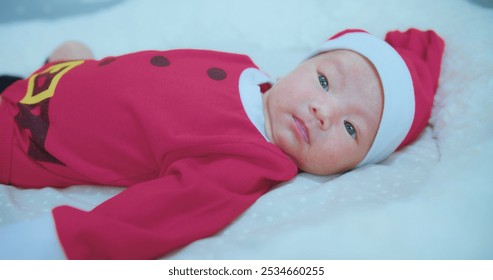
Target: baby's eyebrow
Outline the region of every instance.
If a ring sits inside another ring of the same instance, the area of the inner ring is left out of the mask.
[[[334,67],[336,73],[337,85],[337,86],[339,90],[343,90],[347,88],[347,70],[346,66],[340,58],[334,58],[331,63]]]

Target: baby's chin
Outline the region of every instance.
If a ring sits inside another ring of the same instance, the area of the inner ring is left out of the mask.
[[[319,157],[315,158],[313,154],[300,152],[295,149],[283,149],[285,143],[281,142],[277,144],[295,163],[300,171],[316,175],[321,175],[323,176],[344,173],[353,169],[357,166],[361,160],[355,159],[345,162],[341,160],[336,160],[328,161],[323,159]],[[356,163],[354,162],[359,161]]]
[[[347,172],[355,168],[357,166],[355,165],[346,166],[344,165],[325,165],[317,164],[313,163],[305,164],[301,162],[297,162],[298,168],[303,172],[309,173],[311,174],[324,176],[336,174],[339,174]]]

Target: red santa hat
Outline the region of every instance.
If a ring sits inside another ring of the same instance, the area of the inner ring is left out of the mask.
[[[383,111],[378,131],[371,147],[366,156],[358,166],[382,161],[396,150],[415,140],[425,128],[430,117],[435,93],[438,83],[441,63],[444,47],[444,41],[433,31],[422,31],[415,29],[410,29],[406,32],[394,31],[387,33],[384,41],[362,30],[351,29],[340,32],[326,41],[314,51],[310,57],[320,53],[338,49],[344,49],[354,51],[367,58],[374,66],[378,73],[383,89]]]

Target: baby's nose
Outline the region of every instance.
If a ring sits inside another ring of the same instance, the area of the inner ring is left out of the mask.
[[[331,115],[330,111],[328,107],[320,106],[315,106],[317,105],[309,107],[312,114],[315,118],[317,122],[320,129],[325,131],[329,129],[331,125],[330,115]]]

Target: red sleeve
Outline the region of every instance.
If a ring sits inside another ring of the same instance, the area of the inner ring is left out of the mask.
[[[150,259],[159,257],[199,239],[211,236],[229,224],[250,206],[273,185],[291,179],[296,173],[296,168],[293,164],[277,159],[266,161],[265,156],[256,161],[239,157],[212,156],[181,159],[174,162],[166,168],[166,172],[158,179],[131,186],[118,195],[110,199],[89,212],[66,206],[55,208],[53,212],[57,228],[58,235],[68,259]]]

